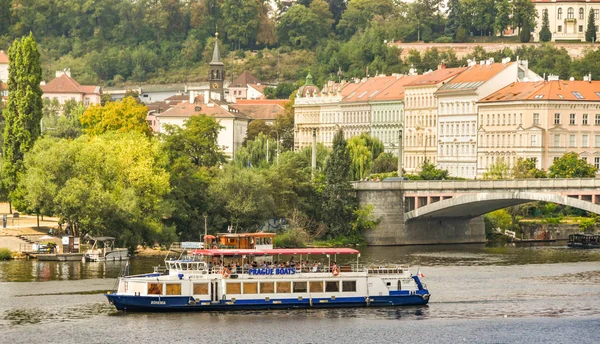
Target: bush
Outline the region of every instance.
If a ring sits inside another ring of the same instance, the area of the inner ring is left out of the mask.
[[[300,229],[291,229],[282,233],[278,233],[274,238],[274,247],[281,248],[296,248],[305,247],[308,240],[308,234],[304,230]]]
[[[459,26],[456,32],[454,41],[458,43],[462,43],[467,42],[468,38],[468,34],[466,30],[461,26]]]
[[[445,36],[441,36],[434,40],[434,43],[453,43],[453,41],[452,37]]]
[[[12,257],[12,253],[9,249],[5,248],[0,248],[0,261],[6,260],[10,260]]]

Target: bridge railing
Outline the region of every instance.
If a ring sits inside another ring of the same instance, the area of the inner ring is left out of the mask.
[[[355,190],[405,190],[409,191],[426,190],[474,190],[507,189],[519,190],[536,189],[595,189],[600,188],[600,178],[587,178],[557,179],[524,179],[502,180],[432,180],[428,181],[420,180],[409,181],[357,182],[353,183]]]

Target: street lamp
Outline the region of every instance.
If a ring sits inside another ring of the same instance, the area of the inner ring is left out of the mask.
[[[403,177],[403,173],[402,169],[403,165],[403,129],[402,126],[399,130],[399,134],[398,151],[398,177],[401,178]]]

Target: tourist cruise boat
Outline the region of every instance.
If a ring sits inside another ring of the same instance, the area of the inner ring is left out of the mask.
[[[361,266],[358,261],[361,254],[356,250],[347,248],[328,249],[206,249],[194,250],[179,258],[165,260],[167,270],[166,274],[155,272],[146,274],[119,277],[116,291],[105,294],[109,302],[121,311],[206,311],[307,308],[424,305],[429,301],[430,293],[419,277],[410,273],[407,266],[396,265],[388,266]],[[265,266],[260,257],[271,256],[276,261]],[[356,262],[348,262],[348,255],[356,255]],[[338,256],[347,263],[336,265]],[[281,256],[286,257],[285,265],[281,263]],[[326,262],[315,261],[315,255]]]

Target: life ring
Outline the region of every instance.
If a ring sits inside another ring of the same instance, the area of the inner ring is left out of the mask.
[[[339,268],[336,266],[335,265],[332,269],[332,273],[334,276],[338,276],[340,272]]]
[[[231,273],[230,269],[226,268],[224,268],[222,272],[222,274],[224,278],[228,278],[229,277]]]

